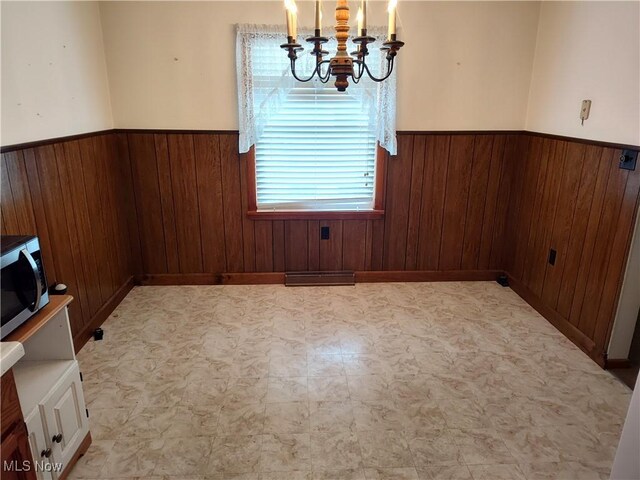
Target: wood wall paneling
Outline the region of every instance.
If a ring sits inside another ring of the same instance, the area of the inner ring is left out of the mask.
[[[559,291],[567,255],[567,248],[577,204],[577,199],[582,170],[581,160],[584,156],[585,146],[580,144],[568,144],[562,171],[557,202],[561,207],[556,209],[551,230],[550,247],[557,252],[556,265],[546,264],[541,295],[542,299],[552,310],[557,308]]]
[[[170,177],[173,195],[174,207],[176,214],[175,219],[180,273],[201,273],[203,269],[203,257],[201,243],[200,210],[197,183],[196,164],[193,135],[167,135],[169,158],[171,173]],[[189,212],[189,215],[184,215],[184,212]]]
[[[486,207],[489,177],[494,137],[490,135],[482,135],[476,137],[471,167],[471,175],[465,216],[466,220],[464,227],[461,264],[461,270],[474,270],[478,268],[484,219],[484,211]]]
[[[343,220],[333,220],[331,221],[319,221],[320,228],[325,227],[329,227],[330,237],[326,240],[319,239],[319,269],[325,271],[337,271],[343,269]],[[285,244],[286,249],[297,247],[289,246]]]
[[[640,186],[640,171],[621,170],[617,164],[621,150],[556,139],[531,137],[529,147],[523,153],[527,162],[515,165],[514,195],[507,218],[510,231],[508,236],[516,241],[512,259],[506,267],[517,291],[599,363],[604,366],[605,355],[619,294],[637,209]],[[549,264],[549,251],[552,247],[557,252],[555,265]]]
[[[485,204],[483,214],[480,243],[480,247],[476,269],[485,270],[497,267],[491,263],[492,251],[492,245],[497,238],[494,232],[499,231],[504,235],[504,227],[506,214],[506,210],[498,210],[499,203],[505,203],[505,208],[508,203],[508,199],[502,198],[499,199],[499,193],[505,150],[506,137],[503,135],[498,135],[493,138],[491,156],[491,161],[487,181]],[[498,263],[502,266],[502,260]]]
[[[246,213],[242,211],[242,196],[240,176],[240,160],[238,152],[238,136],[234,134],[222,134],[220,138],[221,167],[223,189],[224,221],[225,241],[227,265],[227,272],[244,272],[244,265],[243,219]]]
[[[587,245],[586,233],[590,219],[597,219],[595,212],[599,210],[603,195],[608,173],[608,166],[601,158],[601,147],[588,146],[580,160],[581,166],[580,181],[566,249],[566,255],[559,255],[558,263],[564,262],[564,267],[558,293],[556,308],[560,315],[575,324],[571,316],[572,304],[579,294],[580,284],[583,289],[587,274],[579,274],[585,263],[581,261]]]
[[[127,289],[132,275],[146,274],[144,282],[176,282],[177,277],[222,284],[247,275],[273,280],[272,271],[358,270],[361,279],[379,279],[413,270],[415,279],[490,278],[498,271],[508,271],[517,291],[601,364],[618,298],[637,208],[640,173],[617,169],[618,148],[531,134],[503,134],[411,133],[398,135],[399,155],[386,158],[379,179],[384,188],[385,218],[361,220],[255,220],[248,218],[246,158],[237,153],[237,133],[221,132],[117,132],[66,140],[52,145],[37,145],[2,154],[2,233],[39,235],[49,280],[65,281],[77,299],[71,311],[74,334],[78,339],[103,318]],[[555,266],[547,262],[550,248],[557,250]],[[320,240],[320,229],[329,226],[330,239]]]
[[[136,135],[127,135],[129,150],[137,215],[139,230],[143,269],[144,273],[168,273],[167,258],[165,250],[164,221],[161,211],[160,191],[155,150],[154,136],[150,134],[138,134]]]
[[[426,137],[423,135],[415,135],[412,151],[412,160],[411,179],[409,199],[409,214],[408,218],[405,263],[404,270],[416,270],[417,268],[421,212],[423,183],[424,162],[426,142]]]
[[[407,252],[407,235],[409,216],[413,153],[413,135],[403,135],[398,137],[398,155],[390,156],[387,163],[387,191],[390,195],[385,195],[386,202],[385,209],[385,217],[383,270],[404,270]]]
[[[166,134],[155,134],[154,139],[155,155],[157,166],[157,181],[159,186],[160,198],[160,210],[156,210],[154,214],[161,214],[163,221],[165,254],[166,258],[167,273],[180,273],[180,268],[178,248],[176,219],[173,186],[171,175],[171,171],[168,147],[168,140]],[[149,214],[147,211],[142,214]],[[180,211],[180,216],[184,213]]]
[[[441,270],[456,270],[461,269],[462,253],[462,248],[464,244],[464,238],[465,226],[469,219],[465,218],[469,192],[475,137],[466,135],[455,137],[456,141],[452,142],[449,153],[446,188],[445,189],[445,201],[443,215],[443,222],[439,264]]]
[[[193,135],[196,172],[196,180],[198,196],[198,207],[201,241],[202,267],[204,272],[221,272],[226,270],[226,249],[224,231],[224,214],[220,148],[218,135]]]
[[[136,209],[126,203],[131,200],[131,173],[128,156],[123,154],[113,134],[101,134],[4,153],[1,162],[2,187],[3,234],[37,234],[40,239],[44,264],[49,283],[62,282],[68,285],[68,291],[77,299],[69,308],[72,331],[79,347],[85,340],[97,320],[102,321],[115,305],[110,304],[115,297],[129,289],[136,262],[132,241],[137,235]]]
[[[251,189],[244,168],[247,157],[237,155],[237,134],[184,133],[156,134],[153,149],[148,148],[144,133],[129,133],[129,151],[136,182],[142,182],[147,194],[136,192],[139,219],[146,217],[155,203],[155,222],[160,221],[162,226],[141,224],[140,243],[144,246],[163,244],[168,251],[167,266],[146,273],[197,272],[201,264],[204,273],[233,272],[237,273],[330,270],[426,270],[461,269],[471,270],[490,268],[492,251],[501,251],[502,236],[494,233],[494,225],[504,226],[505,209],[500,210],[499,195],[505,145],[511,136],[475,135],[398,135],[399,154],[386,159],[380,173],[385,190],[385,218],[378,220],[254,220],[247,217],[247,192]],[[190,260],[192,267],[185,270],[179,239],[181,230],[197,237],[196,219],[192,211],[197,206],[201,237],[194,242],[190,254],[201,255],[200,261]],[[320,240],[320,229],[327,225],[331,231],[329,240]],[[447,190],[445,237],[448,247],[441,252]],[[197,193],[187,198],[185,188],[197,184]],[[146,264],[152,262],[151,255],[142,254]],[[180,267],[172,267],[173,251]],[[195,223],[191,230],[184,228],[185,222]],[[441,261],[441,254],[455,259]],[[455,164],[448,176],[448,165]]]
[[[367,220],[344,220],[342,223],[342,269],[346,270],[359,271],[366,270],[367,232]]]
[[[446,191],[449,150],[452,137],[445,135],[426,136],[423,176],[422,198],[417,259],[417,270],[439,270],[440,249],[442,236],[442,227],[445,197]]]

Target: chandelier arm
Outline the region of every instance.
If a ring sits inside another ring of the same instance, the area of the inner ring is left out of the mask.
[[[327,83],[331,77],[331,70],[330,65],[327,69],[327,70],[324,75],[322,74],[321,65],[324,64],[330,64],[330,60],[326,60],[321,62],[318,66],[318,76],[321,82],[323,83]]]
[[[317,64],[310,76],[306,79],[298,77],[296,73],[295,68],[296,59],[291,58],[290,63],[291,72],[293,76],[297,81],[302,82],[308,82],[313,79],[318,71],[319,67],[319,64]]]
[[[393,72],[394,64],[394,57],[390,57],[392,58],[387,58],[387,72],[384,76],[379,78],[374,76],[370,70],[368,65],[363,62],[362,64],[368,75],[373,81],[377,82],[381,82],[385,80],[390,77]]]
[[[306,78],[300,78],[296,73],[295,68],[295,64],[296,60],[292,58],[290,62],[291,66],[291,71],[293,76],[297,81],[302,82],[308,82],[312,80],[317,74],[321,81],[322,81],[321,66],[330,62],[329,60],[325,60],[317,62],[315,67],[313,71],[309,77],[305,79]],[[327,75],[327,82],[329,77],[331,75]],[[326,83],[326,81],[322,82]]]
[[[358,82],[362,77],[364,73],[364,70],[365,58],[364,56],[362,60],[354,60],[354,61],[358,66],[358,73],[353,75],[352,78],[354,79],[354,83],[358,83]]]

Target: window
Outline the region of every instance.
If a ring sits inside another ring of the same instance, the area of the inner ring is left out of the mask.
[[[367,79],[356,85],[351,82],[347,92],[337,92],[331,79],[326,85],[318,81],[298,82],[291,75],[285,52],[279,48],[284,36],[278,29],[264,31],[264,27],[238,26],[238,66],[240,129],[240,152],[253,149],[248,157],[249,215],[289,218],[327,218],[327,211],[342,218],[382,216],[381,184],[386,154],[378,145],[386,141],[388,150],[395,150],[395,124],[390,136],[388,131],[390,111],[395,122],[395,81],[393,81],[393,108],[380,109],[380,98],[391,98],[390,89]],[[302,57],[298,64],[302,76],[312,69],[313,56],[306,54],[306,66]],[[328,43],[328,51],[335,51],[335,46]]]
[[[331,86],[310,82],[299,84],[291,90],[283,103],[266,124],[264,130],[255,147],[256,189],[258,211],[320,210],[324,211],[345,210],[373,210],[375,184],[376,142],[374,127],[370,112],[363,109],[361,101],[354,96],[338,92]]]

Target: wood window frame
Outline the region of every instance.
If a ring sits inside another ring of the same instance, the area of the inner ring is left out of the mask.
[[[387,168],[389,153],[377,143],[376,151],[375,170],[374,203],[372,210],[346,211],[297,210],[293,211],[258,211],[257,204],[256,171],[255,146],[251,147],[250,151],[243,155],[246,165],[248,218],[256,220],[357,220],[380,219],[384,217]]]

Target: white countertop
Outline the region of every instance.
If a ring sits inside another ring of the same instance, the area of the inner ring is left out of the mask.
[[[3,375],[16,364],[19,359],[23,357],[25,353],[23,345],[19,342],[0,342],[0,365],[1,375]]]

